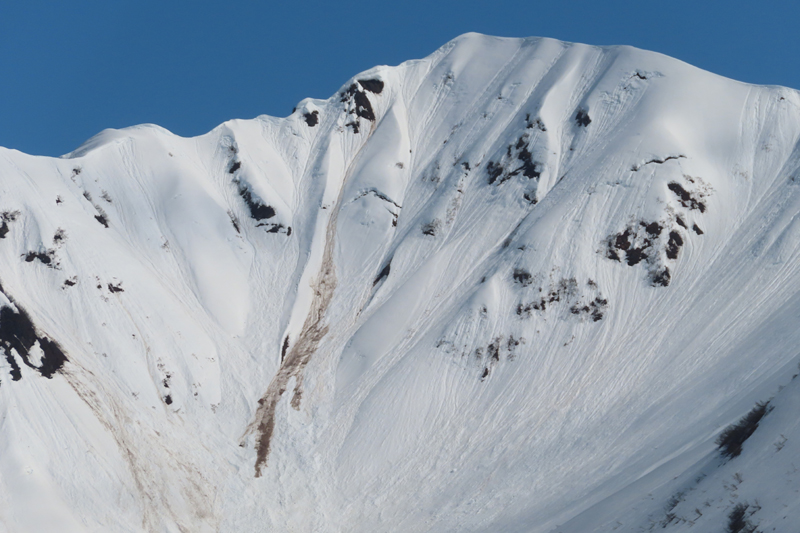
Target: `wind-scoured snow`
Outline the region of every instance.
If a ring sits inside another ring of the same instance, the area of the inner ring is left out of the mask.
[[[289,117],[229,121],[204,136],[183,139],[153,124],[102,132],[63,158],[36,157],[0,148],[0,531],[140,531],[499,532],[722,531],[735,521],[762,531],[795,531],[800,521],[797,403],[800,327],[800,92],[734,82],[655,53],[624,47],[595,47],[542,39],[505,39],[467,33],[424,59],[362,72],[327,100],[303,100]],[[736,458],[722,455],[717,437],[762,401],[770,406]]]

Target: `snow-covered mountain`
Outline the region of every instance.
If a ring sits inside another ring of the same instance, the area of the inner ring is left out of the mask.
[[[182,138],[152,124],[103,132],[63,158],[36,157],[0,148],[0,531],[499,532],[722,531],[726,529],[795,532],[800,524],[800,381],[797,375],[800,335],[800,92],[733,82],[658,54],[627,47],[593,47],[543,39],[505,39],[468,33],[425,59],[361,72],[328,100],[303,100],[290,117],[231,121],[198,138]],[[721,432],[761,402],[770,401],[753,417],[739,456],[717,447]]]

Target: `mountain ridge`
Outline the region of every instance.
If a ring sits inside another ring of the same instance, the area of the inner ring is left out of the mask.
[[[749,460],[744,479],[758,478],[758,461],[781,469],[800,429],[772,423],[797,397],[790,367],[797,365],[794,318],[800,310],[799,269],[800,92],[733,82],[658,54],[627,47],[593,47],[543,39],[504,39],[467,33],[422,60],[371,69],[354,77],[328,100],[303,99],[290,117],[230,121],[197,138],[182,138],[150,125],[102,132],[59,160],[0,150],[5,234],[0,244],[4,313],[27,314],[36,333],[28,343],[32,359],[6,337],[0,368],[3,427],[0,497],[5,504],[0,523],[10,531],[60,530],[537,531],[638,531],[654,524],[679,531],[700,523],[719,528],[734,506],[721,496],[694,518],[689,500],[701,491],[730,493],[720,477]],[[717,468],[715,435],[782,387],[762,430],[789,437],[772,456],[768,441]],[[750,483],[761,507],[747,518],[777,527],[785,500],[797,518],[797,498],[782,499],[762,481]],[[55,373],[37,375],[48,340],[58,344],[67,359]],[[44,513],[30,512],[39,492],[53,503]],[[691,486],[668,512],[680,484]]]

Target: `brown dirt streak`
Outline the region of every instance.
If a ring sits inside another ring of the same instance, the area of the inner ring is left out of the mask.
[[[302,393],[300,388],[303,370],[310,360],[321,340],[328,332],[328,326],[324,322],[325,312],[332,298],[336,283],[336,273],[333,267],[333,228],[337,222],[334,215],[329,221],[320,274],[314,288],[314,298],[311,304],[311,308],[296,343],[292,346],[278,371],[260,401],[256,416],[258,423],[258,441],[256,447],[256,477],[261,477],[261,470],[266,464],[273,432],[275,428],[275,409],[291,378],[296,377],[295,395],[292,399],[292,407],[299,410]]]
[[[320,273],[314,287],[314,296],[309,312],[297,341],[290,349],[277,373],[259,402],[255,418],[258,432],[256,451],[255,476],[260,477],[262,469],[266,464],[275,422],[275,409],[291,378],[296,377],[295,393],[291,403],[295,409],[299,409],[301,396],[302,372],[316,350],[321,340],[328,333],[328,326],[324,322],[325,312],[332,299],[337,282],[332,256],[335,229],[338,211],[336,210],[329,221],[326,231],[326,241]]]
[[[291,377],[296,377],[295,392],[291,401],[292,408],[299,409],[302,392],[303,371],[323,338],[328,333],[328,325],[324,323],[324,316],[331,301],[337,284],[337,279],[333,259],[333,252],[338,216],[346,183],[366,142],[359,149],[347,170],[341,184],[337,200],[326,229],[326,239],[320,271],[314,286],[314,297],[302,329],[297,341],[290,349],[264,395],[258,402],[259,406],[256,411],[253,421],[248,428],[247,434],[255,428],[257,432],[255,472],[255,477],[259,478],[268,458],[275,424],[275,409]],[[369,137],[375,131],[376,122],[371,121]]]

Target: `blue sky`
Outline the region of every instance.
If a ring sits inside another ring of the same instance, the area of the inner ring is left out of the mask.
[[[105,127],[119,128],[145,122],[157,123],[183,136],[200,135],[229,118],[251,118],[261,114],[285,116],[302,97],[328,98],[350,77],[377,64],[393,64],[427,55],[452,38],[468,31],[504,36],[543,36],[598,45],[627,44],[667,54],[713,72],[751,83],[783,85],[800,89],[800,2],[779,0],[762,2],[677,0],[673,2],[492,0],[369,2],[348,0],[292,2],[230,0],[226,2],[175,0],[84,0],[58,1],[26,0],[0,3],[0,145],[39,155],[58,155],[68,152]]]

